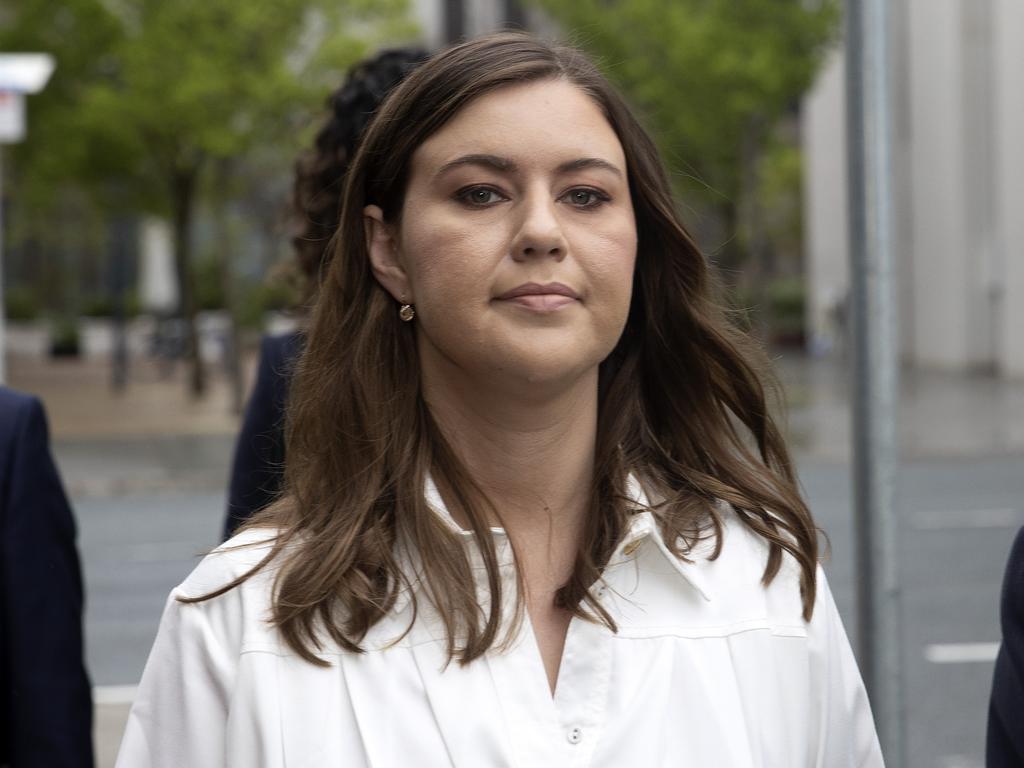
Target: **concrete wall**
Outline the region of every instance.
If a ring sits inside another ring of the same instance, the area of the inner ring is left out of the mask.
[[[894,232],[903,359],[922,366],[965,370],[980,369],[1024,377],[1024,140],[1024,89],[1019,81],[1024,70],[1024,4],[1017,0],[895,0],[892,9]],[[821,349],[836,337],[829,311],[846,291],[846,188],[843,72],[839,54],[834,54],[805,101],[802,128],[805,152],[805,208],[810,336]]]
[[[915,362],[933,366],[962,367],[968,358],[968,307],[963,288],[969,276],[967,254],[970,248],[965,211],[969,192],[965,185],[965,134],[962,81],[964,50],[960,27],[960,0],[910,0],[908,20],[909,34],[910,156],[913,193],[913,239],[916,252],[912,271],[915,324],[914,339]]]
[[[993,52],[996,95],[994,106],[994,151],[998,160],[994,168],[995,203],[994,207],[996,236],[994,250],[1003,277],[1001,298],[1002,322],[998,332],[999,370],[1010,376],[1024,377],[1024,85],[1021,80],[1024,69],[1024,4],[1017,0],[994,0],[993,23]]]
[[[845,145],[845,68],[841,49],[830,54],[802,107],[801,132],[804,155],[803,178],[805,247],[809,305],[807,318],[808,334],[812,350],[823,352],[839,348],[844,341],[840,320],[849,285],[848,263],[847,184]]]

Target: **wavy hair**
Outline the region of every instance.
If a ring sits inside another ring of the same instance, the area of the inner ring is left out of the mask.
[[[201,600],[226,592],[277,557],[271,619],[289,646],[311,663],[326,664],[317,654],[327,639],[350,651],[359,651],[368,631],[394,607],[400,591],[410,587],[397,551],[410,545],[420,556],[419,586],[446,625],[449,658],[466,664],[503,641],[502,602],[515,599],[515,617],[523,616],[520,595],[504,595],[487,513],[495,511],[440,431],[422,395],[414,324],[400,322],[394,302],[372,275],[364,234],[363,207],[378,204],[391,222],[400,219],[412,153],[473,99],[510,85],[555,79],[571,82],[594,99],[620,140],[625,155],[639,241],[630,313],[619,343],[599,368],[598,430],[588,523],[569,579],[556,594],[556,602],[576,615],[616,626],[590,591],[628,526],[627,479],[631,473],[644,485],[663,536],[678,557],[687,559],[699,539],[714,538],[712,559],[720,554],[723,528],[718,503],[730,505],[740,520],[769,544],[763,583],[777,576],[785,552],[798,563],[804,615],[809,620],[815,599],[818,532],[797,488],[787,448],[768,411],[757,350],[729,322],[716,301],[708,263],[677,216],[668,179],[654,144],[623,100],[583,53],[518,33],[501,33],[461,43],[436,55],[407,77],[385,101],[369,128],[350,169],[334,253],[313,312],[306,349],[297,366],[288,417],[285,494],[248,524],[276,528],[275,544],[266,559],[252,571]],[[479,545],[491,599],[481,606],[464,544],[428,506],[423,493],[428,475],[466,517]]]
[[[292,212],[297,228],[291,242],[300,267],[308,282],[309,293],[314,292],[329,251],[328,246],[338,226],[345,177],[355,153],[357,143],[378,107],[392,88],[429,55],[426,50],[418,48],[396,48],[385,50],[354,65],[349,72],[343,85],[327,98],[328,116],[317,132],[313,147],[303,153],[296,162],[292,194]]]

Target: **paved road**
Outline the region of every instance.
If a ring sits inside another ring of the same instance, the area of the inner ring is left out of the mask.
[[[987,695],[992,669],[991,644],[998,641],[998,587],[1014,529],[1024,523],[1024,454],[961,459],[926,459],[905,463],[900,476],[902,574],[905,590],[905,655],[907,675],[908,737],[912,768],[967,768],[981,765]],[[101,696],[117,701],[138,681],[168,591],[194,566],[200,553],[216,544],[223,510],[223,484],[230,455],[229,436],[59,443],[55,449],[75,501],[89,601],[86,624],[89,665]],[[835,460],[807,457],[799,462],[802,480],[815,513],[832,541],[832,556],[826,567],[841,611],[851,634],[854,591],[849,479],[846,466]],[[981,660],[940,663],[926,659],[926,653],[935,658],[973,656]],[[113,716],[106,740],[115,739],[121,713]]]
[[[903,650],[906,674],[907,736],[910,768],[968,768],[983,765],[984,735],[994,644],[999,641],[998,598],[1004,564],[1016,530],[1024,523],[1024,455],[963,459],[927,459],[907,463],[901,468],[899,488],[901,575],[904,592]],[[849,632],[853,634],[854,580],[849,476],[844,465],[811,460],[801,462],[801,476],[814,510],[833,543],[833,558],[826,567]]]

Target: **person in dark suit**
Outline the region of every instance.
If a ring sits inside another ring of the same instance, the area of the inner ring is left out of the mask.
[[[315,296],[319,276],[329,257],[329,244],[337,228],[344,178],[360,137],[381,102],[400,81],[430,54],[419,48],[388,49],[354,66],[343,85],[328,98],[329,117],[316,136],[314,147],[297,161],[292,203],[299,230],[292,240],[299,266],[306,280],[308,301]],[[302,333],[263,338],[254,390],[249,401],[235,450],[231,474],[224,537],[229,539],[240,525],[278,496],[283,478],[284,456],[284,416],[290,372],[302,349]]]
[[[301,350],[301,334],[297,332],[279,336],[267,336],[262,339],[256,379],[236,445],[229,486],[228,509],[223,538],[230,538],[236,529],[255,512],[265,507],[277,497],[281,485],[284,465],[284,417],[290,371]]]
[[[91,686],[83,662],[82,622],[83,592],[74,519],[49,450],[48,429],[43,407],[37,399],[0,386],[0,525],[2,529],[0,565],[0,765],[12,768],[89,768],[93,767]]]
[[[1002,589],[1001,604],[1002,643],[995,665],[989,712],[986,751],[986,767],[991,768],[1024,768],[1024,527],[1017,534],[1007,565]]]

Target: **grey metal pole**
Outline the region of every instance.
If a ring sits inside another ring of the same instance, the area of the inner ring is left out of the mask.
[[[893,505],[897,457],[896,438],[896,414],[898,363],[894,282],[893,183],[891,167],[892,123],[889,53],[889,0],[846,0],[847,109],[851,295],[854,392],[853,423],[854,447],[853,479],[856,535],[858,643],[859,659],[872,705],[885,758],[889,768],[905,766],[905,720],[901,630],[901,599],[897,565],[897,522]]]

